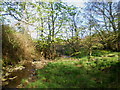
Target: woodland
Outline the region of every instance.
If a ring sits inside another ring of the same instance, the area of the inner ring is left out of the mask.
[[[33,2],[25,1],[27,2],[20,1],[18,2],[13,0],[9,1],[0,1],[0,30],[1,48],[2,46],[1,55],[1,77],[0,77],[2,84],[0,83],[3,88],[120,88],[120,2],[107,2],[106,0],[103,2],[84,2],[82,6],[78,6],[74,4],[69,4],[71,3],[62,1],[50,2],[45,2],[39,1]]]

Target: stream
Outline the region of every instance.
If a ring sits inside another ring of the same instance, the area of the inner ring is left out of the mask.
[[[30,77],[33,73],[34,75],[35,69],[35,67],[31,64],[29,63],[23,66],[25,67],[21,70],[19,68],[18,70],[14,70],[14,71],[10,73],[11,74],[6,77],[7,80],[5,81],[9,83],[4,85],[4,81],[3,83],[3,88],[17,88],[17,87],[21,82],[22,79]]]

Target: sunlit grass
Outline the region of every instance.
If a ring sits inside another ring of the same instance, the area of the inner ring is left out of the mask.
[[[36,71],[37,75],[37,80],[34,82],[29,83],[26,87],[33,88],[94,88],[103,87],[107,88],[111,87],[111,86],[115,88],[118,87],[117,84],[117,80],[116,73],[118,72],[120,72],[120,70],[117,69],[117,71],[115,74],[114,72],[116,69],[115,67],[115,70],[108,69],[107,71],[109,72],[104,72],[105,69],[115,65],[118,63],[118,57],[116,52],[112,52],[110,53],[106,53],[105,56],[96,56],[98,57],[93,56],[92,55],[91,60],[87,60],[89,59],[86,57],[81,58],[77,59],[73,58],[59,58],[56,62],[48,63],[47,66],[42,69],[40,69]],[[113,54],[115,55],[110,55],[109,57],[109,54]]]

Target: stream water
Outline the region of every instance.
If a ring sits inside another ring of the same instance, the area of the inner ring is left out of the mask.
[[[17,88],[17,87],[21,82],[22,79],[30,77],[35,71],[35,68],[30,64],[26,64],[24,69],[20,70],[18,70],[11,72],[11,73],[7,78],[9,79],[7,80],[8,84],[4,86],[2,87],[4,88]],[[15,79],[11,79],[11,80],[8,78],[14,78],[12,77],[17,77]]]

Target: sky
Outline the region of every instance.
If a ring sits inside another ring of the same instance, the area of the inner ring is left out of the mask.
[[[62,0],[63,2],[67,2],[68,4],[73,5],[79,7],[83,7],[84,6],[84,2],[88,1],[86,0]]]

